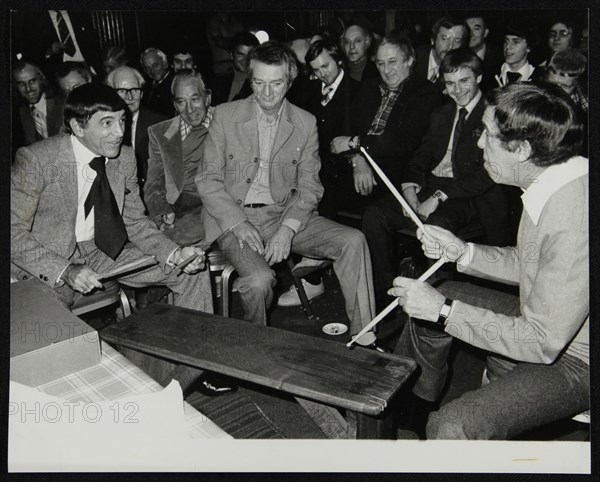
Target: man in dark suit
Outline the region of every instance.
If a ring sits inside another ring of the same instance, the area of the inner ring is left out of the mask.
[[[14,64],[12,72],[14,82],[22,102],[18,109],[18,123],[13,130],[13,147],[26,146],[59,133],[62,125],[64,101],[64,97],[52,95],[48,85],[47,78],[38,66],[27,61],[19,61]]]
[[[432,28],[431,44],[420,46],[415,49],[416,56],[415,75],[419,78],[428,80],[436,85],[442,91],[444,86],[439,74],[439,67],[441,62],[447,53],[453,49],[469,45],[470,37],[470,30],[465,22],[451,17],[444,17],[435,22]]]
[[[156,48],[150,47],[143,51],[140,57],[140,64],[146,74],[150,79],[150,83],[146,85],[146,89],[143,101],[144,106],[167,117],[172,117],[174,113],[174,109],[171,99],[171,85],[173,76],[173,72],[169,69],[169,63],[166,54],[162,51]]]
[[[201,216],[202,203],[195,182],[196,172],[202,162],[202,148],[212,116],[212,111],[209,107],[211,96],[200,74],[187,71],[181,71],[175,74],[173,85],[173,101],[178,115],[152,126],[148,131],[150,155],[148,163],[148,178],[144,194],[144,199],[149,212],[149,216],[168,237],[182,244],[196,243],[205,237]]]
[[[17,150],[11,178],[11,274],[19,280],[30,279],[43,290],[55,296],[69,307],[82,296],[102,286],[98,275],[139,259],[145,254],[155,256],[159,265],[117,278],[120,282],[133,287],[163,284],[175,291],[175,304],[197,310],[212,311],[212,300],[208,275],[206,270],[193,277],[203,266],[204,252],[198,248],[180,246],[164,236],[145,215],[137,183],[136,165],[132,149],[121,145],[124,130],[126,105],[113,89],[103,84],[85,84],[70,92],[65,109],[65,125],[70,135],[57,136]],[[200,256],[185,268],[186,276],[178,276],[175,266],[195,253]]]
[[[359,147],[364,147],[393,181],[400,182],[402,169],[413,153],[419,146],[428,126],[431,113],[442,101],[442,94],[430,83],[415,76],[412,71],[415,58],[414,51],[407,37],[391,34],[383,38],[377,50],[376,63],[382,78],[365,80],[356,95],[351,110],[351,135],[334,137],[330,145],[331,152],[337,154],[343,153],[348,155],[353,169],[353,182],[356,193],[367,197],[373,192],[376,181],[374,173],[366,159],[360,154]]]
[[[83,61],[93,68],[93,73],[101,73],[101,54],[98,40],[93,25],[91,13],[82,11],[49,10],[47,11],[13,11],[11,17],[13,59],[27,58],[48,69],[48,73],[53,75],[56,67],[65,61]]]
[[[127,66],[122,66],[110,72],[106,79],[106,84],[114,88],[127,105],[129,112],[130,122],[127,124],[123,139],[123,144],[134,148],[137,165],[137,171],[139,184],[141,190],[147,178],[149,150],[148,127],[162,121],[167,117],[140,105],[143,97],[143,87],[145,82],[142,76],[137,70]]]
[[[234,100],[245,98],[252,94],[252,90],[248,78],[248,70],[249,68],[248,55],[252,48],[259,45],[258,39],[249,32],[245,31],[235,35],[232,40],[232,46],[231,55],[233,62],[233,71],[215,78],[212,91],[212,105],[214,106]]]
[[[502,52],[492,44],[486,41],[489,34],[489,29],[483,16],[477,13],[473,13],[464,19],[470,30],[470,37],[469,46],[477,55],[482,61],[482,79],[480,87],[485,92],[498,86],[494,78],[503,61]]]
[[[407,165],[402,178],[402,195],[421,219],[454,232],[465,226],[476,223],[483,226],[488,244],[504,246],[508,241],[508,208],[502,187],[495,184],[484,169],[482,152],[476,145],[482,129],[481,120],[485,106],[479,86],[482,70],[480,58],[468,47],[449,51],[441,62],[440,71],[448,94],[453,102],[444,104],[434,111],[427,134]],[[395,230],[411,225],[412,221],[404,215],[402,207],[395,201],[384,200],[369,207],[363,218],[363,228],[369,242],[372,255],[376,290],[380,296],[389,288],[396,273],[388,255],[392,252],[392,238]]]
[[[373,42],[372,34],[363,25],[353,24],[347,27],[343,34],[341,41],[341,46],[346,58],[348,71],[349,76],[358,82],[362,82],[363,79],[378,78],[379,74],[374,64],[369,57],[370,49]]]

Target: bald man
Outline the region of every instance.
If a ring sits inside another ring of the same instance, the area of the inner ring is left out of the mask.
[[[369,58],[369,53],[372,42],[372,35],[365,27],[356,24],[352,24],[346,29],[341,40],[341,48],[345,55],[347,62],[348,72],[351,78],[359,82],[366,78],[378,78],[379,74],[375,64]]]
[[[138,177],[140,188],[146,183],[149,155],[148,150],[149,141],[148,134],[148,128],[153,125],[166,119],[167,117],[141,105],[141,100],[143,96],[144,79],[140,72],[133,68],[126,66],[121,66],[110,72],[106,79],[106,83],[115,90],[128,106],[130,121],[127,125],[124,137],[124,145],[129,145],[134,148],[137,165]]]

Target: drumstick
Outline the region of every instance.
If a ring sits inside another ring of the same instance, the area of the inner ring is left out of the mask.
[[[363,147],[360,147],[361,152],[363,153],[373,168],[379,176],[384,182],[388,188],[400,203],[409,216],[418,227],[424,232],[424,227],[422,222],[405,199],[401,195],[393,184],[377,164],[367,152]]]
[[[395,308],[398,304],[399,298],[396,298],[378,315],[356,335],[353,337],[349,343],[347,343],[347,347],[351,347],[353,343],[367,332],[376,325]],[[446,261],[442,256],[429,269],[418,278],[418,281],[425,281],[439,269]]]

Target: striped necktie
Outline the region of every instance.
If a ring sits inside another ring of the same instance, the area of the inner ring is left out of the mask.
[[[56,12],[56,20],[61,43],[63,45],[65,53],[70,56],[72,56],[75,54],[76,50],[74,43],[68,28],[66,21],[61,12],[58,9]]]

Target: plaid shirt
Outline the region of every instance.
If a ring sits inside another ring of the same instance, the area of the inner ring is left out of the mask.
[[[388,118],[402,89],[404,83],[401,83],[397,89],[392,90],[383,84],[378,85],[382,96],[381,103],[370,127],[366,135],[380,135],[384,133]]]
[[[580,86],[578,84],[570,95],[572,101],[583,110],[583,112],[587,113],[589,108],[589,102],[587,97]]]

